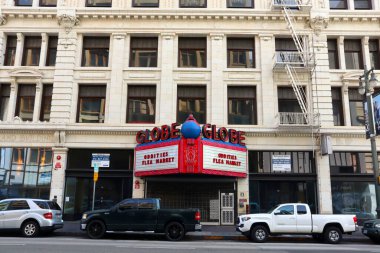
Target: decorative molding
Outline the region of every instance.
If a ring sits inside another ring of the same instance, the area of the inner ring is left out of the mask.
[[[161,33],[162,38],[165,40],[173,40],[175,36],[175,33]]]
[[[259,38],[264,41],[268,41],[272,40],[273,36],[273,34],[259,34]]]
[[[224,36],[224,34],[214,33],[210,33],[210,36],[212,40],[222,40]]]
[[[74,26],[79,25],[80,21],[78,17],[76,15],[75,9],[59,9],[57,14],[58,24],[64,28],[67,35],[68,34],[69,34]]]
[[[114,39],[118,40],[122,40],[125,39],[126,35],[126,33],[113,33],[112,35]]]
[[[0,25],[5,25],[7,22],[7,18],[4,14],[0,14]]]
[[[10,77],[15,79],[18,78],[35,78],[40,79],[43,77],[43,73],[33,68],[27,67],[21,67],[19,68],[13,69],[8,72],[8,73]]]
[[[323,29],[325,29],[328,27],[329,19],[328,17],[320,15],[318,15],[313,17],[309,20],[309,24],[310,26],[313,30],[316,35],[319,36]]]

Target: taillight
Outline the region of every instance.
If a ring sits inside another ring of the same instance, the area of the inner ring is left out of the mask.
[[[195,215],[195,219],[196,221],[200,221],[201,217],[201,215],[199,211],[196,211]]]
[[[48,213],[43,214],[44,218],[47,219],[52,219],[53,218],[53,214],[50,212]]]
[[[356,216],[355,217],[354,215],[353,220],[356,226],[358,220]]]

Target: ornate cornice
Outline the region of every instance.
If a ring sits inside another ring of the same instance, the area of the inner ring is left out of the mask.
[[[80,21],[76,14],[75,9],[63,9],[58,11],[57,20],[58,18],[58,24],[64,28],[67,35],[70,32],[74,26],[79,25]]]
[[[7,22],[7,17],[5,15],[1,14],[0,15],[0,25],[5,25]]]
[[[322,30],[328,28],[329,18],[321,15],[318,15],[313,17],[309,20],[309,24],[312,29],[313,29],[315,34],[318,35],[322,32]]]

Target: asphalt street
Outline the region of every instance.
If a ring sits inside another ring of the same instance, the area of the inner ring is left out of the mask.
[[[184,253],[199,253],[203,252],[212,253],[227,253],[236,252],[243,253],[248,252],[253,253],[257,252],[274,253],[281,253],[308,252],[312,253],[329,252],[336,252],[340,253],[353,252],[367,252],[380,253],[380,247],[374,244],[344,243],[337,245],[333,245],[314,243],[286,242],[270,242],[262,244],[253,243],[248,241],[188,241],[174,242],[151,240],[132,240],[109,239],[95,240],[72,237],[53,237],[27,238],[2,236],[0,239],[0,253],[65,253],[69,252],[76,253],[137,253],[150,253],[148,252],[161,253],[179,252]]]

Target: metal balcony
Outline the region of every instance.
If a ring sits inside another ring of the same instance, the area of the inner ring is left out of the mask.
[[[272,8],[275,9],[280,9],[287,8],[294,9],[298,9],[306,7],[310,7],[309,8],[312,6],[311,0],[273,0],[272,3]]]
[[[278,115],[279,122],[278,123],[279,126],[319,126],[319,115],[311,113],[293,112],[279,112]]]
[[[282,51],[280,52],[276,52],[275,55],[275,62],[274,69],[284,69],[287,64],[288,64],[295,68],[303,68],[306,66],[305,65],[302,59],[302,53],[295,51]]]

